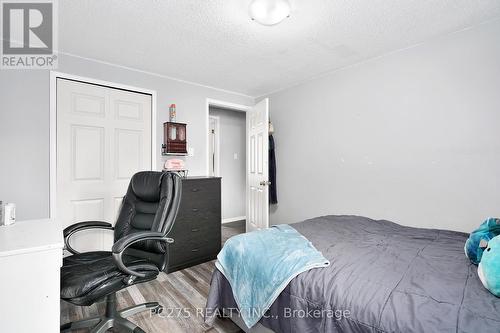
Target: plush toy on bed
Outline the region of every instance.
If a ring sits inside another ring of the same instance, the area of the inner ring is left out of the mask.
[[[478,274],[481,281],[485,288],[487,288],[490,292],[496,296],[500,297],[500,235],[491,239],[488,243],[487,247],[483,252],[481,260],[478,267]]]
[[[500,235],[500,219],[493,218],[489,218],[481,224],[480,227],[473,231],[470,235],[465,244],[464,248],[466,256],[476,265],[480,263],[483,252],[487,245],[490,240],[496,236]]]
[[[481,281],[485,288],[489,290],[493,295],[500,297],[500,219],[490,218],[483,222],[479,228],[472,232],[467,240],[464,248],[467,256],[474,264],[478,264],[478,274]]]

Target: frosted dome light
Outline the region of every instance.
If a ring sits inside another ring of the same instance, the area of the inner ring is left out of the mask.
[[[264,25],[271,26],[279,23],[286,18],[290,16],[291,7],[288,0],[253,0],[250,4],[249,9],[249,13],[251,18],[256,21]]]

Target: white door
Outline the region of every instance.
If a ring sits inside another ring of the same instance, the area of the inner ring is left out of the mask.
[[[131,176],[136,172],[142,170],[151,170],[151,95],[132,92],[57,78],[57,85],[57,217],[65,227],[77,222],[97,220],[114,224],[123,197],[126,192]],[[112,243],[112,235],[108,232],[85,231],[74,236],[72,243],[77,250],[85,251],[108,249]]]
[[[269,100],[266,98],[254,106],[251,111],[247,112],[247,179],[247,207],[246,230],[247,232],[269,227],[269,188],[268,149],[269,143],[268,139],[269,127]]]
[[[220,157],[219,128],[220,118],[217,116],[209,116],[209,176],[216,177],[220,177]]]

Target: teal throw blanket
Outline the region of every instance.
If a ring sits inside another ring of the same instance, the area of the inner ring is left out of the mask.
[[[217,257],[216,266],[229,282],[232,288],[234,298],[240,310],[240,315],[249,329],[256,324],[291,280],[299,274],[313,268],[327,267],[330,262],[303,236],[292,227],[288,225],[278,225],[271,228],[238,235],[229,239]]]

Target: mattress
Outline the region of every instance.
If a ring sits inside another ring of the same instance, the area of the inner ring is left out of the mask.
[[[463,247],[468,235],[453,231],[405,227],[392,222],[356,216],[324,216],[291,225],[312,242],[331,263],[330,267],[313,269],[296,276],[278,297],[264,317],[260,320],[260,324],[277,332],[491,332],[500,333],[500,299],[489,293],[482,285],[477,275],[477,268],[465,257]],[[223,309],[237,309],[229,283],[217,269],[213,275],[207,306],[207,324],[213,320],[213,316]]]

